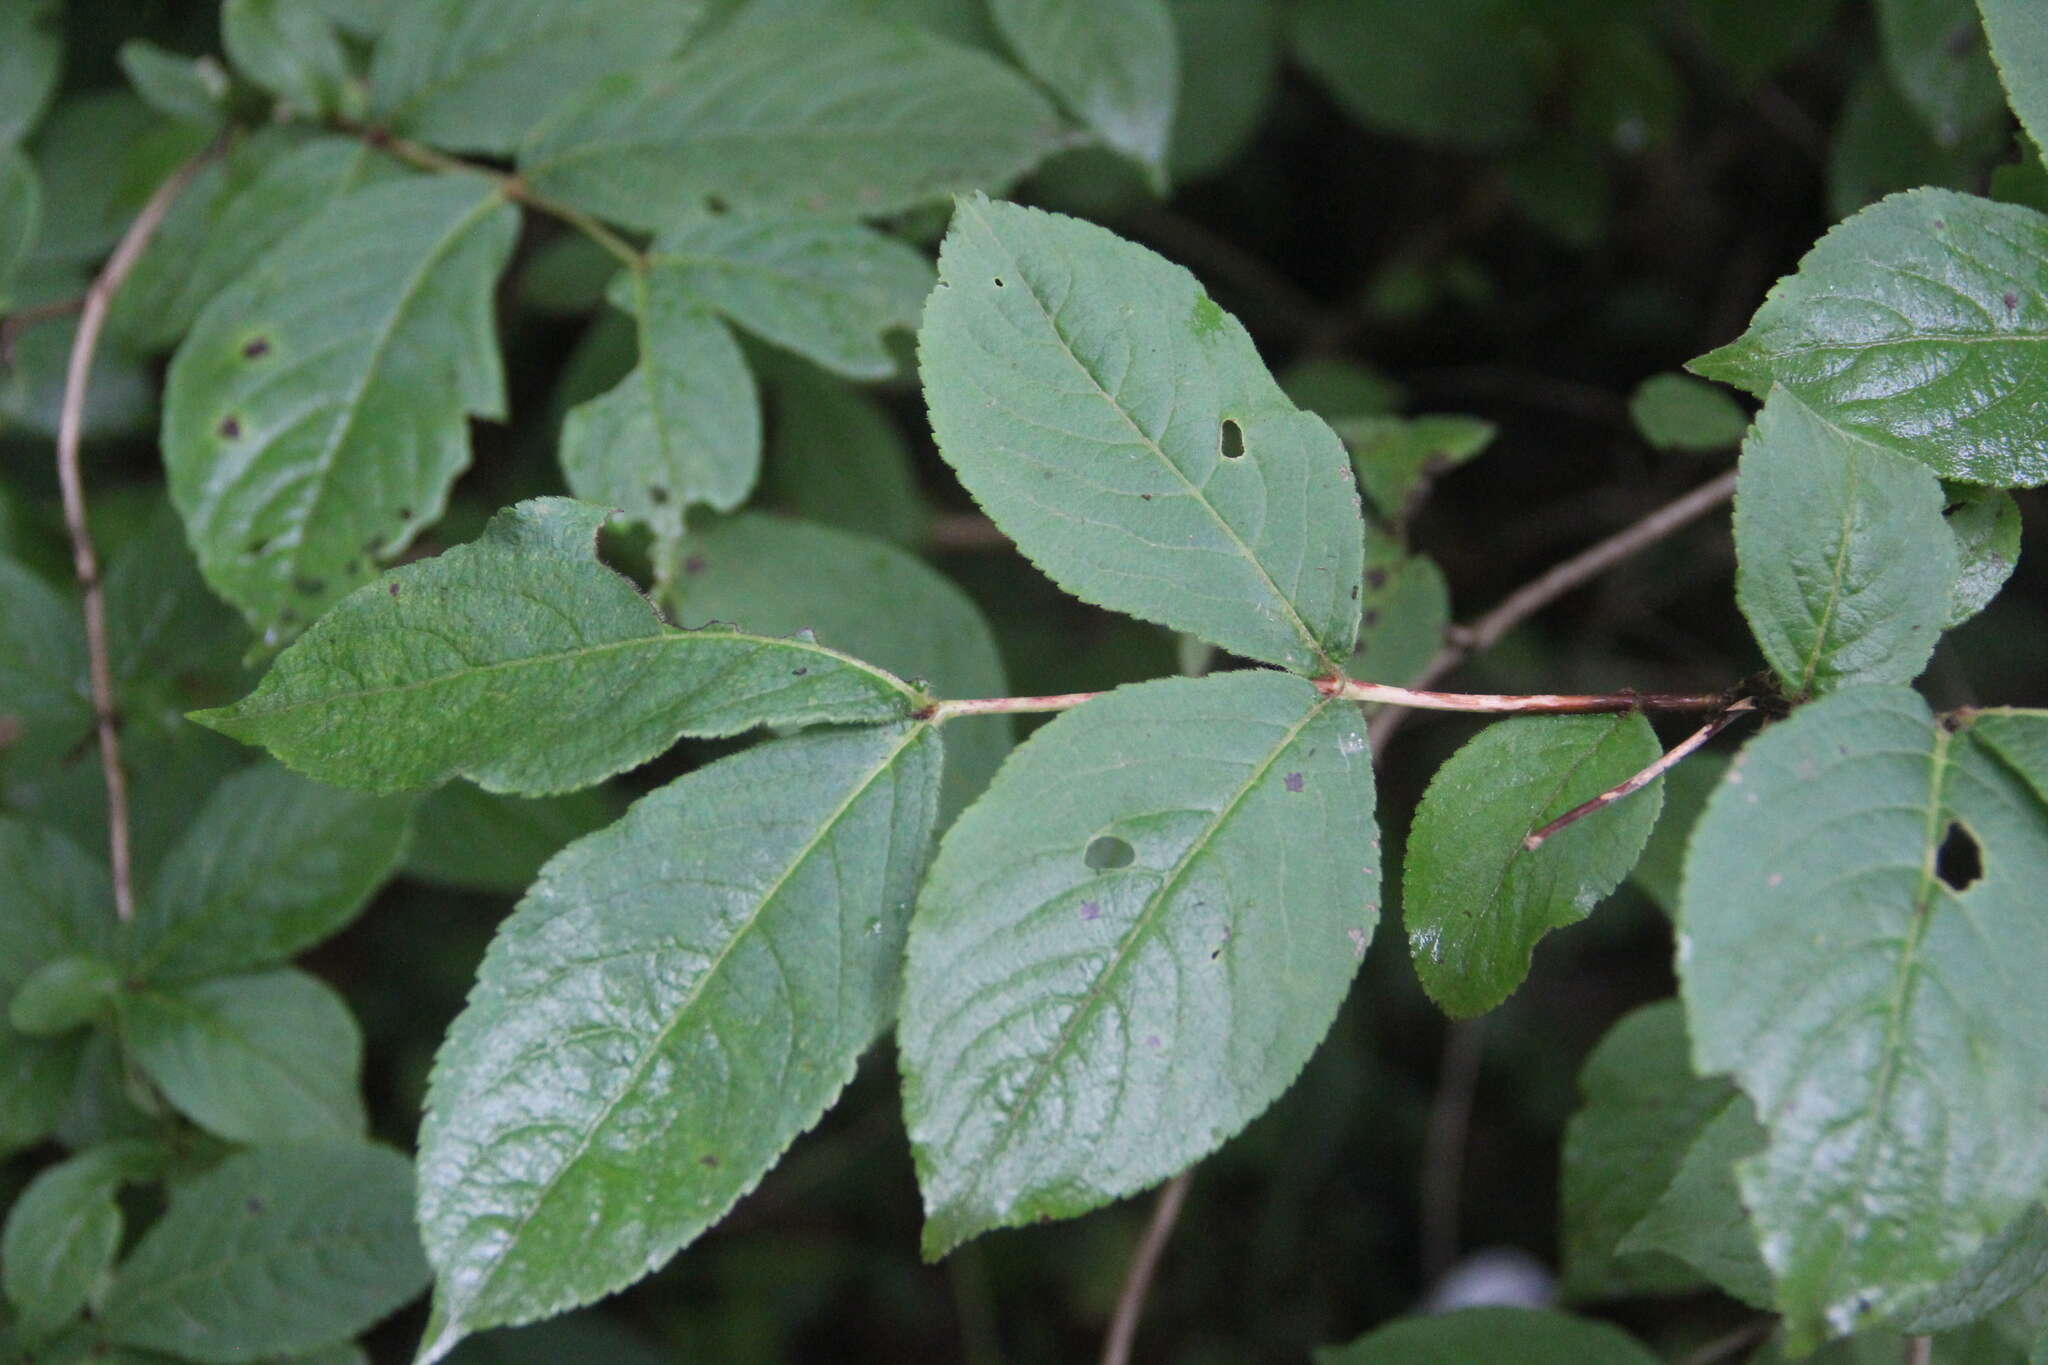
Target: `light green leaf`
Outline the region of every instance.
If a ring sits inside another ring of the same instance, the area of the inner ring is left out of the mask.
[[[1663,806],[1654,829],[1629,877],[1673,921],[1679,917],[1683,866],[1690,835],[1711,794],[1726,774],[1729,758],[1711,751],[1693,754],[1659,779],[1664,793]]]
[[[248,699],[193,717],[238,739],[267,746],[290,766],[324,780],[379,792],[426,787],[465,775],[487,790],[539,795],[582,788],[654,757],[683,735],[718,738],[764,725],[877,722],[905,717],[930,699],[879,669],[802,639],[774,639],[720,629],[681,631],[668,627],[633,585],[594,559],[595,537],[607,511],[565,499],[538,499],[498,514],[478,541],[395,571],[341,603],[283,655]]]
[[[1736,1163],[1761,1151],[1766,1138],[1746,1097],[1728,1092],[1721,1107],[1691,1139],[1666,1190],[1616,1248],[1623,1255],[1662,1254],[1690,1266],[1734,1298],[1767,1311],[1773,1303],[1773,1278],[1758,1252],[1756,1232],[1742,1204],[1735,1173]]]
[[[1305,672],[1328,672],[1349,655],[1356,637],[1364,529],[1340,444],[1322,420],[1297,409],[1272,381],[1242,326],[1216,306],[1187,271],[1090,223],[977,197],[960,201],[940,258],[941,282],[927,309],[919,346],[927,400],[939,449],[986,511],[1055,582],[1083,599],[1190,633],[1238,653]]]
[[[224,0],[221,11],[222,41],[231,61],[248,78],[277,95],[293,112],[316,118],[340,112],[353,113],[345,87],[350,79],[347,57],[331,22],[312,0]]]
[[[1179,56],[1173,19],[1164,0],[991,0],[991,12],[1004,38],[1026,68],[1045,83],[1108,146],[1143,165],[1156,187],[1165,185],[1166,159],[1179,85]]]
[[[1377,921],[1379,857],[1372,776],[1357,708],[1325,699],[1305,681],[1262,670],[1123,687],[1055,720],[1018,747],[986,795],[951,828],[920,897],[911,937],[899,1039],[906,1115],[925,1202],[924,1254],[935,1259],[982,1231],[1078,1214],[1156,1183],[1213,1151],[1266,1109],[1293,1080],[1330,1025]]]
[[[149,1177],[161,1163],[161,1152],[147,1143],[121,1142],[91,1148],[38,1172],[9,1211],[0,1241],[0,1285],[20,1315],[15,1330],[31,1345],[80,1313],[119,1249],[124,1217],[114,1197],[122,1183]]]
[[[138,907],[129,953],[129,972],[138,979],[173,980],[272,965],[321,941],[349,923],[396,866],[406,839],[414,801],[407,797],[371,797],[314,782],[272,763],[258,763],[225,780],[193,816]]]
[[[210,1172],[175,1190],[170,1208],[123,1263],[97,1315],[107,1337],[118,1343],[226,1365],[307,1351],[351,1338],[413,1297],[428,1279],[411,1219],[412,1165],[390,1149],[357,1143],[311,1143],[261,1147],[231,1157]]]
[[[525,133],[575,94],[601,78],[671,57],[681,48],[704,13],[704,0],[413,0],[396,8],[390,25],[377,44],[370,72],[370,112],[393,130],[449,151],[511,153]]]
[[[1424,7],[1409,0],[1302,0],[1293,6],[1289,38],[1292,55],[1334,95],[1347,112],[1370,128],[1409,137],[1475,147],[1499,147],[1521,138],[1533,128],[1546,73],[1526,31],[1526,10],[1511,0],[1445,0]]]
[[[80,954],[59,957],[42,964],[23,981],[7,1005],[7,1020],[17,1032],[34,1037],[47,1037],[62,1034],[84,1026],[106,1009],[120,988],[120,977],[112,964],[96,956]]]
[[[537,800],[495,795],[458,780],[428,794],[419,801],[414,820],[415,833],[403,866],[404,875],[440,885],[509,895],[521,894],[532,882],[545,862],[566,844],[612,822],[623,811],[623,800],[602,787]]]
[[[8,608],[0,614],[0,753],[0,761],[9,767],[33,768],[58,759],[72,749],[91,729],[94,715],[88,693],[82,686],[86,670],[82,617],[79,606],[19,563],[0,555],[0,598]]]
[[[532,132],[520,152],[521,171],[536,190],[631,225],[659,230],[723,208],[758,217],[804,214],[846,219],[891,213],[976,187],[1003,188],[1053,149],[1063,138],[1055,112],[1022,78],[991,57],[909,27],[809,15],[800,22],[752,24],[715,36],[675,61],[600,83]]]
[[[635,320],[640,362],[614,389],[571,410],[564,423],[559,457],[570,488],[581,498],[617,506],[670,541],[681,535],[685,510],[698,503],[729,511],[746,500],[758,476],[761,454],[761,417],[752,374],[730,330],[666,271],[628,272],[613,289],[613,299]]]
[[[215,131],[225,119],[224,102],[230,86],[229,76],[212,57],[191,58],[165,49],[144,38],[132,38],[122,43],[116,53],[119,65],[138,95],[152,108],[168,116]]]
[[[720,1218],[832,1102],[893,1010],[906,920],[936,811],[941,746],[928,724],[810,732],[764,744],[689,774],[639,801],[620,822],[563,850],[503,927],[438,1058],[421,1140],[420,1222],[439,1281],[420,1362],[434,1362],[473,1331],[550,1316],[636,1281]]]
[[[1802,260],[1798,271],[1775,284],[1743,337],[1690,363],[1693,371],[1763,396],[1780,383],[1836,426],[1925,464],[1946,477],[1997,485],[2033,485],[2048,481],[2048,438],[2032,415],[2036,370],[2048,341],[2048,220],[2031,210],[1936,189],[1920,189],[1889,197],[1831,229]]]
[[[1804,695],[1856,684],[1908,682],[1923,669],[1951,613],[1957,570],[1956,540],[1941,518],[1943,498],[1938,481],[1924,470],[1832,424],[1784,389],[1774,390],[1742,450],[1733,521],[1737,560],[1736,597],[1768,661],[1794,694]]]
[[[290,968],[145,987],[122,996],[123,1034],[140,1069],[171,1104],[202,1127],[233,1142],[262,1143],[361,1137],[367,1125],[359,1093],[363,1041],[355,1020],[340,996],[316,978]]]
[[[1468,743],[1439,769],[1416,812],[1404,859],[1403,905],[1408,937],[1418,976],[1431,998],[1456,1018],[1484,1013],[1512,994],[1527,974],[1535,946],[1548,931],[1581,921],[1626,875],[1648,838],[1661,806],[1661,788],[1655,786],[1581,819],[1528,851],[1523,840],[1548,822],[1638,773],[1662,753],[1655,733],[1641,713],[1601,716],[1523,717],[1497,722]]]
[[[915,329],[934,280],[931,262],[908,244],[861,225],[739,219],[728,216],[700,218],[663,234],[654,245],[653,272],[763,338],[853,379],[884,379],[895,373],[896,361],[883,336],[892,329]]]
[[[1451,624],[1448,585],[1434,561],[1422,556],[1405,556],[1389,543],[1377,542],[1364,574],[1361,602],[1363,609],[1359,639],[1347,671],[1351,677],[1401,685],[1412,684],[1443,647],[1447,628]]]
[[[41,187],[33,165],[18,149],[0,144],[0,308],[10,307],[14,273],[35,243],[41,215]]]
[[[61,54],[60,13],[57,0],[18,0],[0,7],[0,148],[19,142],[37,122],[55,88],[60,71]]]
[[[1943,515],[1955,539],[1958,571],[1952,587],[1951,606],[1944,626],[1950,629],[1974,617],[1998,594],[2017,566],[2021,548],[2023,526],[2019,506],[2010,493],[1968,485],[1945,485],[1944,495],[1950,505]]]
[[[1478,1365],[1655,1365],[1657,1358],[1617,1327],[1547,1310],[1488,1307],[1399,1320],[1343,1347],[1327,1347],[1315,1352],[1316,1365]]]
[[[1996,67],[2003,80],[2011,106],[2036,147],[2048,145],[2048,14],[2029,0],[1978,0],[1983,26]]]
[[[201,313],[171,364],[162,441],[172,491],[210,585],[276,638],[318,615],[439,517],[450,483],[469,461],[467,415],[504,415],[502,367],[491,322],[491,289],[516,235],[518,215],[489,182],[463,175],[402,180],[349,193],[281,241]]]
[[[1875,0],[1883,58],[1894,82],[1919,113],[1939,144],[1954,146],[2002,112],[2003,98],[1973,0]]]
[[[1749,417],[1722,390],[1685,375],[1666,371],[1646,379],[1636,388],[1629,401],[1629,413],[1640,436],[1655,449],[1716,452],[1738,446],[1749,425]]]
[[[1389,415],[1347,417],[1334,422],[1335,429],[1347,448],[1361,488],[1382,520],[1398,527],[1406,522],[1414,510],[1414,502],[1434,478],[1473,459],[1491,444],[1498,430],[1492,423],[1476,418],[1451,415],[1429,415],[1410,418]]]
[[[2048,871],[2048,823],[2038,798],[1970,733],[1951,733],[1905,688],[1854,688],[1805,707],[1752,741],[1708,805],[1688,855],[1678,962],[1697,1062],[1705,1072],[1729,1072],[1754,1101],[1771,1143],[1736,1171],[1797,1350],[1893,1312],[1951,1275],[2037,1198],[2048,1173],[2048,1132],[2038,1120],[2047,1077],[2038,1039],[2048,1035],[2048,997],[2037,986],[2048,965],[2048,922],[2039,913],[2039,884]],[[1938,849],[1965,836],[1977,846],[1983,875],[1968,884]]]
[[[771,402],[767,462],[763,477],[763,500],[809,519],[916,547],[924,544],[931,510],[919,485],[904,438],[887,411],[862,390],[797,362],[784,362],[763,367]]]
[[[997,644],[980,611],[965,593],[923,561],[875,538],[784,518],[746,514],[706,524],[691,534],[674,596],[678,618],[686,623],[725,621],[761,636],[813,631],[820,642],[956,697],[1003,696],[1009,691]],[[946,823],[984,790],[1011,748],[1012,729],[1007,717],[957,719],[949,729],[941,811]]]
[[[1673,1000],[1639,1008],[1616,1023],[1584,1063],[1578,1083],[1584,1102],[1564,1130],[1561,1194],[1565,1294],[1573,1300],[1687,1292],[1699,1279],[1687,1266],[1657,1253],[1622,1255],[1619,1244],[1667,1192],[1693,1140],[1736,1093],[1725,1080],[1696,1078],[1691,1068],[1681,1006]]]
[[[1280,17],[1272,0],[1169,0],[1180,55],[1178,88],[1167,164],[1175,177],[1184,181],[1205,176],[1224,167],[1242,151],[1261,124],[1278,83],[1281,60]]]

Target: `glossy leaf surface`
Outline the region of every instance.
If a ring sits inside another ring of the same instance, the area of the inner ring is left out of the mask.
[[[1297,1074],[1328,1028],[1377,921],[1379,856],[1363,724],[1354,707],[1326,700],[1305,682],[1268,671],[1149,682],[1119,689],[1057,719],[1019,746],[986,795],[948,833],[921,895],[912,932],[899,1037],[907,1119],[926,1205],[925,1254],[934,1258],[987,1229],[1075,1215],[1158,1182],[1212,1151],[1269,1106]]]
[[[1158,184],[1163,184],[1179,82],[1179,56],[1174,23],[1165,0],[992,0],[991,12],[1006,41],[1028,70],[1045,82],[1107,146],[1136,160]]]
[[[940,277],[920,334],[920,359],[934,431],[942,453],[983,508],[1054,581],[1083,599],[1185,631],[1236,652],[1304,672],[1327,672],[1349,655],[1356,635],[1364,531],[1342,446],[1321,419],[1297,409],[1275,385],[1243,328],[1213,303],[1187,271],[1090,223],[975,197],[961,201],[941,252]]]

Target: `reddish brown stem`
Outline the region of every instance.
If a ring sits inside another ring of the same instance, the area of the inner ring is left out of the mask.
[[[1726,693],[1640,693],[1628,690],[1604,694],[1495,694],[1424,691],[1361,681],[1335,675],[1314,680],[1314,685],[1325,697],[1417,709],[1486,714],[1571,714],[1636,712],[1699,712],[1719,710],[1730,704]],[[941,724],[958,716],[1050,712],[1073,709],[1103,694],[1097,691],[1065,694],[946,700],[927,708],[919,718]]]
[[[1740,717],[1756,710],[1753,702],[1745,698],[1729,706],[1725,711],[1636,774],[1568,811],[1526,836],[1523,842],[1524,850],[1532,852],[1561,830],[1601,809],[1618,801],[1645,787],[1705,744]]]
[[[1193,1175],[1192,1167],[1172,1179],[1160,1192],[1151,1218],[1128,1269],[1100,1360],[1102,1365],[1128,1365],[1138,1324],[1160,1259],[1181,1212]]]

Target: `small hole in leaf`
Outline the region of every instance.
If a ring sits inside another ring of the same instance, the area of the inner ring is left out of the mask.
[[[1006,287],[1005,282],[1001,277],[993,277],[993,285],[998,288],[1002,288]]]
[[[1222,457],[1228,459],[1238,459],[1244,457],[1245,449],[1242,428],[1234,419],[1225,418],[1221,425],[1219,447]]]
[[[1951,822],[1937,854],[1935,875],[1952,890],[1963,891],[1980,879],[1984,871],[1981,847],[1967,828],[1959,822]]]
[[[1117,869],[1129,866],[1134,861],[1135,853],[1130,843],[1116,836],[1104,835],[1093,839],[1084,850],[1084,864],[1092,870],[1100,871]]]

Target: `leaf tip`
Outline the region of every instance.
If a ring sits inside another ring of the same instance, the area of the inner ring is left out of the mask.
[[[444,1358],[471,1334],[462,1318],[449,1316],[445,1298],[438,1290],[435,1295],[428,1323],[413,1361],[413,1365],[433,1365]]]

